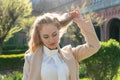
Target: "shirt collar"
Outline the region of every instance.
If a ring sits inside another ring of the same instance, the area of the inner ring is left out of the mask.
[[[44,53],[49,56],[52,56],[57,54],[58,53],[58,49],[51,50],[45,46],[44,47]]]

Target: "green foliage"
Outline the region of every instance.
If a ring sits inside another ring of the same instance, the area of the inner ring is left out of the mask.
[[[8,55],[9,53],[9,55],[13,54],[17,54],[26,53],[24,52],[28,49],[22,49],[24,50],[18,49],[14,49],[16,50],[3,50],[2,53],[4,55]]]
[[[76,46],[80,44],[84,43],[84,39],[82,34],[81,33],[80,29],[77,25],[76,23],[72,23],[72,24],[68,26],[66,33],[65,32],[60,41],[60,43],[61,47],[66,46],[64,45],[71,44],[72,46]],[[66,41],[67,41],[67,42],[66,43]]]
[[[35,22],[36,17],[34,16],[31,17],[22,19],[22,21],[20,23],[22,27],[26,33],[26,36],[29,36],[29,33],[28,33],[30,29],[30,28],[33,24],[34,20]]]
[[[14,54],[18,54],[23,53],[28,49],[28,46],[26,45],[18,45],[20,46],[12,45],[4,45],[3,48],[2,54],[12,54],[10,53]]]
[[[119,42],[116,41],[112,39],[111,39],[107,42],[101,42],[101,48],[96,54],[89,58],[83,61],[83,62],[86,66],[87,71],[91,79],[92,77],[92,80],[112,80],[114,76],[115,77],[117,75],[120,64],[120,46]]]
[[[77,43],[82,44],[82,39],[83,37],[81,33],[80,28],[76,25],[78,24],[75,23],[71,24],[67,30],[67,33],[65,35],[66,37],[70,37],[71,39]],[[71,34],[73,35],[70,35]]]
[[[16,54],[18,55],[14,54],[12,55],[1,55],[0,58],[0,71],[4,71],[2,72],[7,71],[9,71],[22,70],[24,61],[24,57],[23,59],[24,54]]]
[[[4,36],[5,40],[3,41],[7,41],[11,36],[12,38],[13,34],[21,30],[22,28],[20,24],[23,18],[24,18],[31,14],[32,8],[32,6],[30,2],[28,1],[30,0],[0,0],[1,4],[0,2],[0,38],[3,38]]]
[[[23,19],[24,19],[31,15],[32,9],[32,5],[29,0],[0,0],[0,54],[2,50],[3,41],[8,41],[12,36],[13,38],[13,34],[17,32],[18,32],[24,28],[22,24],[24,23]]]
[[[17,71],[12,72],[11,74],[5,75],[1,76],[3,75],[0,75],[0,80],[22,80],[22,73]]]
[[[83,78],[88,77],[87,74],[86,70],[86,66],[84,64],[80,63],[79,66],[79,78]]]
[[[18,45],[20,46],[12,45],[8,45],[4,46],[4,49],[2,50],[10,50],[19,49],[23,49],[23,50],[28,48],[28,46],[26,45]]]

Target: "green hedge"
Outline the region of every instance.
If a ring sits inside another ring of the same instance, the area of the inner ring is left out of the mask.
[[[14,50],[5,50],[1,52],[5,55],[12,54],[17,54],[26,53],[24,52],[28,50],[24,50],[18,49],[19,50],[16,49]]]
[[[3,49],[2,53],[5,54],[12,54],[10,53],[15,54],[24,53],[28,48],[28,46],[26,45],[18,45],[20,46],[12,45],[5,45],[1,48]]]
[[[112,39],[107,42],[101,42],[101,47],[99,51],[94,55],[89,58],[84,60],[83,62],[86,66],[87,73],[88,73],[90,78],[93,80],[113,80],[113,78],[117,75],[120,64],[120,43]]]
[[[4,50],[8,50],[21,49],[27,49],[29,47],[26,45],[18,45],[20,46],[14,45],[3,45],[2,49]]]
[[[0,71],[4,72],[5,71],[9,71],[22,70],[24,62],[24,57],[23,59],[24,55],[25,54],[20,54],[18,55],[14,54],[12,55],[1,55],[0,58]]]

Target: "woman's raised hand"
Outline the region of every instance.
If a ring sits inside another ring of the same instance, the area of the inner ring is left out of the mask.
[[[80,12],[79,10],[73,10],[75,11],[71,11],[70,14],[72,17],[73,15],[73,22],[77,23],[81,23],[79,22],[83,21],[83,17]]]
[[[91,25],[91,20],[89,19],[84,19],[79,10],[74,10],[70,12],[70,14],[73,18],[73,22],[77,23],[79,26],[79,27],[83,27],[85,25],[89,26],[90,23]]]

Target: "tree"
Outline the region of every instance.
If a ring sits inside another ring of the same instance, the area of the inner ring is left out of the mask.
[[[29,0],[0,0],[0,54],[2,51],[2,46],[3,42],[9,40],[13,35],[15,33],[23,29],[25,27],[21,26],[21,22],[22,23],[24,18],[26,18],[31,14],[32,10],[32,5]]]
[[[63,47],[66,45],[70,44],[74,47],[80,44],[83,44],[84,42],[84,38],[82,34],[81,33],[80,29],[77,25],[76,23],[73,23],[70,25],[69,26],[67,29],[66,34],[65,32],[60,41],[60,46]]]

